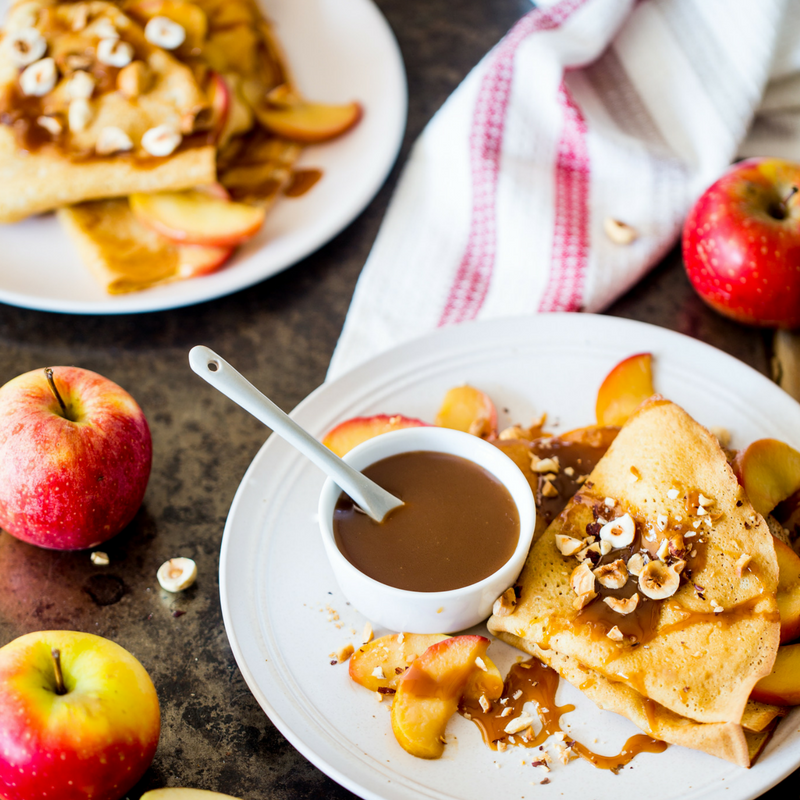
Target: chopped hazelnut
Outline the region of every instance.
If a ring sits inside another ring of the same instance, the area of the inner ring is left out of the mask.
[[[594,571],[594,575],[600,584],[606,588],[615,589],[620,589],[624,586],[628,579],[628,572],[625,563],[621,558],[614,561],[597,567]]]
[[[516,595],[513,587],[510,587],[494,602],[492,612],[496,616],[508,616],[514,611],[516,604]]]
[[[584,542],[573,537],[563,534],[555,534],[555,544],[560,553],[565,556],[571,556],[575,554],[584,547]]]
[[[120,70],[117,76],[117,88],[123,96],[129,99],[136,98],[148,91],[151,80],[151,74],[147,65],[142,60],[135,60]]]
[[[609,239],[616,244],[623,245],[629,245],[638,238],[638,234],[635,228],[619,220],[609,217],[604,220],[604,229]]]
[[[602,599],[612,610],[622,615],[626,615],[632,613],[637,607],[639,603],[639,594],[634,594],[627,598],[619,598],[608,596]]]

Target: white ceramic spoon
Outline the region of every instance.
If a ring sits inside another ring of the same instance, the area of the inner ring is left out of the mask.
[[[346,463],[295,422],[229,364],[212,350],[204,346],[195,346],[189,352],[189,362],[192,370],[208,383],[270,428],[307,457],[337,484],[361,509],[378,522],[382,521],[388,512],[404,503]]]

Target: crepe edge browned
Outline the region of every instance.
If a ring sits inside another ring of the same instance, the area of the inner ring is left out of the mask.
[[[750,767],[766,745],[778,721],[786,713],[786,709],[761,703],[755,704],[740,724],[731,722],[701,723],[679,715],[659,704],[649,700],[627,685],[610,681],[601,674],[582,665],[575,659],[552,650],[544,650],[520,637],[501,631],[494,634],[501,640],[532,655],[558,672],[561,677],[576,687],[601,709],[615,713],[631,721],[649,736],[672,745],[682,746],[718,757],[743,767]],[[744,727],[748,722],[755,730]]]

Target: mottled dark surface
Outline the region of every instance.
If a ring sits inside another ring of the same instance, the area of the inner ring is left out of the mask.
[[[250,800],[353,797],[300,756],[268,720],[248,690],[235,663],[221,621],[217,579],[219,546],[226,515],[243,473],[265,439],[265,429],[216,391],[200,391],[185,358],[190,347],[201,342],[224,354],[235,354],[235,365],[283,408],[291,408],[322,382],[359,273],[372,244],[398,174],[398,167],[368,209],[328,245],[291,269],[259,285],[226,298],[198,306],[145,315],[92,317],[50,314],[0,305],[0,384],[24,371],[49,365],[74,364],[97,371],[126,387],[139,401],[151,425],[154,441],[153,471],[143,507],[127,530],[105,547],[112,561],[108,567],[93,566],[87,554],[51,552],[28,546],[0,532],[0,644],[29,631],[65,627],[106,635],[132,651],[149,669],[163,707],[163,731],[155,762],[129,798],[136,800],[146,789],[168,785],[187,785],[227,792]],[[531,5],[525,0],[466,0],[458,4],[412,0],[376,0],[397,34],[408,72],[410,96],[409,119],[400,164],[427,121],[474,64]],[[610,313],[675,329],[720,347],[763,372],[768,372],[768,336],[727,322],[706,309],[689,288],[676,250],[645,280],[611,309]],[[200,581],[183,595],[166,595],[154,580],[157,567],[176,553],[190,556],[198,562]]]

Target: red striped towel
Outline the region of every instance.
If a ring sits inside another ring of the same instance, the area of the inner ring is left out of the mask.
[[[436,114],[414,146],[358,284],[329,372],[329,378],[392,346],[440,327],[472,320],[551,311],[601,311],[634,284],[674,245],[692,201],[739,155],[777,155],[800,159],[800,1],[788,0],[561,0],[526,14],[481,61]],[[634,228],[637,238],[625,246],[611,239],[604,227],[612,219]]]

